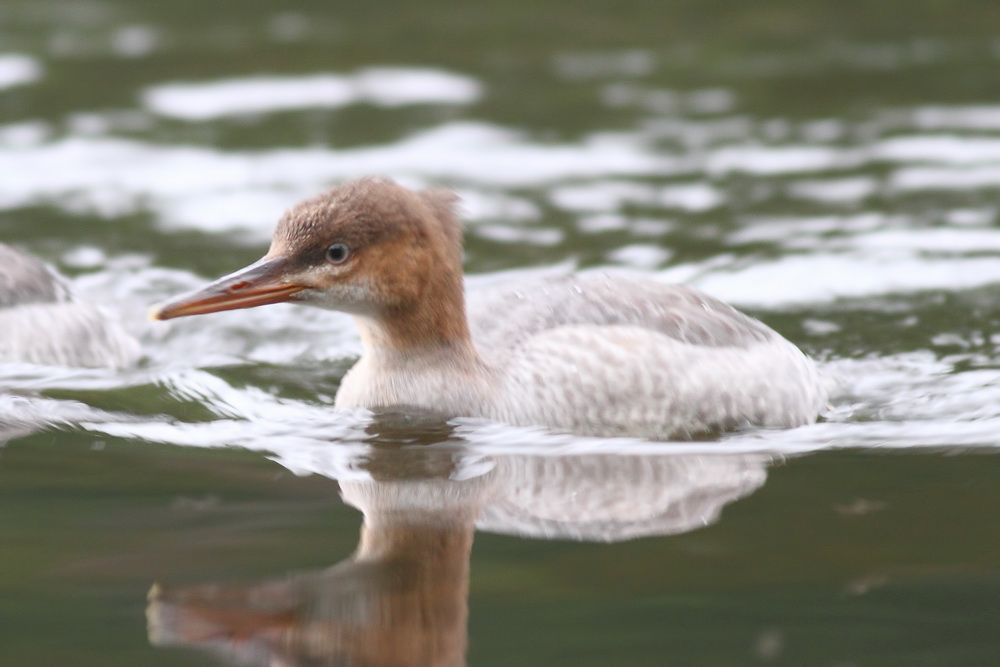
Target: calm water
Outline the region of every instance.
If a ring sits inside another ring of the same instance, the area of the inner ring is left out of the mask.
[[[673,2],[579,3],[572,11],[536,3],[256,4],[8,0],[0,9],[0,240],[30,251],[66,273],[79,293],[113,311],[144,346],[140,366],[117,371],[6,364],[0,375],[0,665],[415,664],[566,665],[980,665],[1000,662],[1000,316],[1000,4],[993,2]],[[333,183],[369,173],[391,175],[409,186],[448,185],[462,194],[466,214],[469,291],[513,275],[603,267],[689,282],[762,318],[823,362],[840,387],[824,423],[789,431],[744,433],[697,444],[596,440],[464,420],[432,424],[407,415],[334,414],[330,407],[341,377],[360,351],[351,322],[340,314],[283,306],[154,324],[144,320],[149,304],[259,258],[281,210]]]

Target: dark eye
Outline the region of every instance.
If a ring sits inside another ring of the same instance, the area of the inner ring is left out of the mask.
[[[326,254],[327,260],[334,264],[340,264],[347,260],[351,251],[349,246],[343,243],[335,243],[328,247]]]

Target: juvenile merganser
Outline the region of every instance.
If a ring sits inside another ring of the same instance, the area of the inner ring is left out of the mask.
[[[632,277],[590,274],[537,280],[483,292],[466,312],[462,268],[462,226],[455,212],[456,195],[437,189],[414,192],[385,179],[367,178],[345,184],[293,206],[279,221],[269,251],[260,261],[197,290],[154,307],[151,318],[163,319],[285,302],[296,302],[347,312],[355,318],[365,353],[343,379],[334,404],[338,408],[414,407],[446,415],[480,417],[514,424],[547,426],[585,435],[628,435],[661,438],[691,437],[749,426],[791,427],[814,422],[826,401],[826,385],[815,366],[799,349],[764,324],[693,288]]]
[[[122,368],[137,363],[141,353],[139,343],[117,321],[112,314],[94,304],[76,298],[64,279],[40,261],[5,244],[0,244],[0,362],[22,362],[49,365]]]

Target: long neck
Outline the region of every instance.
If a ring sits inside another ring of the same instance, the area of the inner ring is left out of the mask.
[[[438,275],[428,281],[419,295],[403,304],[392,306],[374,315],[360,315],[355,317],[366,353],[375,360],[413,360],[444,355],[473,362],[478,360],[466,317],[462,278],[459,274]]]
[[[480,356],[472,340],[465,310],[460,245],[441,243],[425,243],[428,252],[403,252],[400,248],[381,254],[382,268],[379,275],[395,275],[384,301],[369,312],[354,315],[365,349],[361,359],[345,376],[338,391],[335,406],[342,408],[355,407],[376,408],[409,406],[447,415],[485,416],[494,400],[497,386],[495,369]]]

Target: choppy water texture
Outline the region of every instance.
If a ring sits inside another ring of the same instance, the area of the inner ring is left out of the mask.
[[[363,4],[339,9],[317,2],[234,10],[220,3],[10,1],[0,8],[0,237],[65,272],[75,293],[117,317],[143,348],[139,365],[112,370],[5,363],[0,373],[0,663],[15,664],[299,664],[312,659],[422,664],[990,664],[1000,652],[1000,534],[995,513],[1000,504],[1000,298],[1000,5],[988,2],[635,2],[565,8],[524,3]],[[405,415],[334,414],[331,399],[360,347],[349,318],[284,305],[158,324],[144,319],[149,304],[257,259],[281,210],[333,183],[374,172],[413,186],[446,185],[464,198],[470,300],[482,285],[537,272],[612,269],[693,284],[763,319],[821,361],[840,386],[824,422],[790,431],[742,433],[695,444],[597,440],[459,419],[442,425]]]

